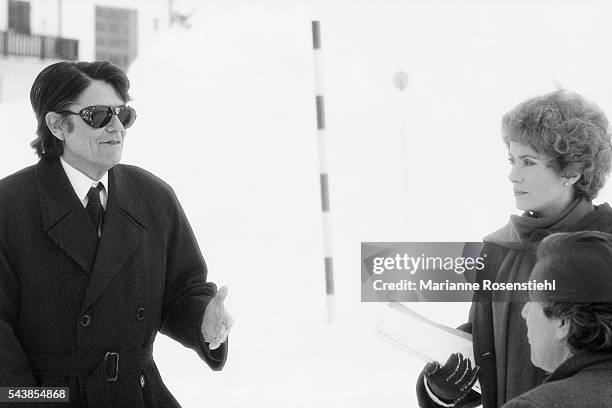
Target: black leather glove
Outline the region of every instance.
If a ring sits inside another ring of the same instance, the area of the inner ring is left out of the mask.
[[[455,402],[464,398],[469,392],[477,380],[479,369],[478,365],[473,368],[470,360],[466,358],[460,353],[453,353],[448,359],[445,365],[441,367],[438,362],[429,363],[425,368],[425,380],[431,392],[442,400],[450,402]]]

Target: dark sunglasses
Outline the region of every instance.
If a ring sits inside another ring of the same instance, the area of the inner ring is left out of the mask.
[[[79,113],[66,110],[57,113],[66,114],[79,115],[84,122],[96,129],[104,127],[111,121],[113,115],[116,115],[125,129],[129,128],[134,122],[137,116],[135,111],[132,107],[126,106],[115,106],[117,107],[98,105],[85,107],[78,112]]]

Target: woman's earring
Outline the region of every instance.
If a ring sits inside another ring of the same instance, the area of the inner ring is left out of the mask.
[[[566,181],[562,184],[566,187],[569,186],[569,182],[567,181]]]

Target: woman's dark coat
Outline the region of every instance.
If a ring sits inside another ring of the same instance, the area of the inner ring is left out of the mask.
[[[213,352],[209,351],[200,330],[205,308],[216,292],[215,284],[206,281],[207,270],[193,233],[174,193],[168,185],[148,172],[133,166],[117,165],[109,171],[109,195],[102,233],[99,239],[85,209],[76,195],[59,161],[44,160],[0,181],[0,386],[70,386],[72,406],[97,407],[176,407],[180,406],[163,384],[150,353],[156,334],[160,331],[195,351],[213,370],[221,370],[227,356],[227,342]]]

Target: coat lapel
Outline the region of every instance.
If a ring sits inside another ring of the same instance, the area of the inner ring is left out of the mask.
[[[96,231],[79,199],[73,189],[58,159],[54,160],[40,160],[36,168],[36,174],[40,199],[42,221],[44,229],[52,240],[80,266],[84,273],[89,273],[92,267],[95,256],[98,239]]]
[[[143,232],[146,227],[143,211],[137,190],[123,169],[119,166],[115,166],[109,173],[109,194],[102,232],[88,287],[82,305],[82,311],[87,310],[103,292],[115,276],[132,255],[143,239]]]

